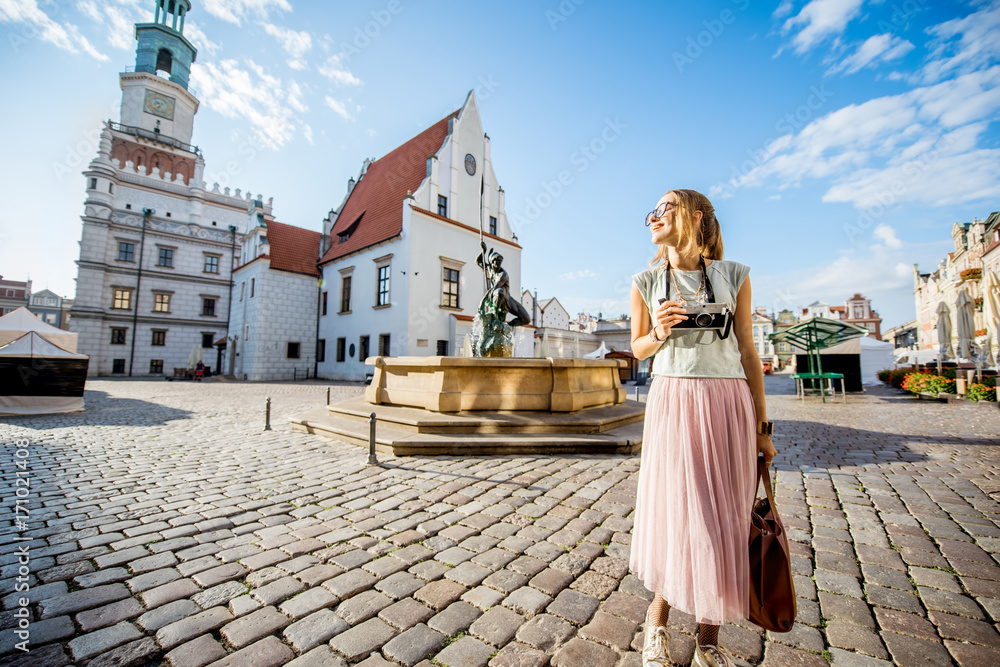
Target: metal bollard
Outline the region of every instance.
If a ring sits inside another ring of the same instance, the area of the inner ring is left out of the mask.
[[[638,403],[639,399],[639,388],[637,384],[635,387],[635,399]]]
[[[371,412],[369,422],[370,426],[369,443],[369,454],[367,464],[370,465],[378,465],[375,446],[376,440],[376,412]]]
[[[270,396],[266,398],[265,416],[265,424],[264,431],[268,431],[272,430],[270,424],[271,402]]]
[[[330,403],[330,395],[331,389],[329,386],[326,391],[326,405],[328,406]]]

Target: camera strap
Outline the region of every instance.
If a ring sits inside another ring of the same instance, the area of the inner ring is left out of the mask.
[[[713,288],[707,274],[707,269],[703,255],[699,255],[699,259],[702,273],[702,279],[704,283],[707,297],[709,303],[715,303],[715,296]],[[726,316],[726,325],[722,332],[716,332],[720,339],[726,339],[730,334],[733,322],[735,318],[734,314],[727,309]],[[666,299],[670,301],[671,282],[672,274],[669,259],[667,259],[666,267],[665,286]]]
[[[709,303],[715,303],[715,295],[710,281],[707,275],[707,271],[704,257],[700,255],[699,259],[702,273],[702,279],[704,283],[707,297]],[[672,275],[670,263],[668,259],[666,264],[665,289],[667,300],[670,300],[671,282]]]

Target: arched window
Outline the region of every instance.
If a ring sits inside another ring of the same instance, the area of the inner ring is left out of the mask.
[[[168,75],[172,73],[172,54],[167,48],[161,48],[158,53],[156,65],[156,71],[165,71]]]

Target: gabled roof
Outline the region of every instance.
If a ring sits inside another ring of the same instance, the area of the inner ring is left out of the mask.
[[[272,221],[267,224],[267,238],[269,246],[270,268],[295,273],[317,276],[321,275],[317,265],[317,260],[319,253],[321,233],[285,224]]]
[[[384,156],[374,161],[354,187],[342,208],[331,232],[331,247],[319,261],[323,264],[393,237],[401,233],[404,199],[408,192],[415,192],[427,175],[426,160],[440,149],[448,133],[449,119],[458,114],[457,110]],[[355,223],[359,223],[347,239],[341,242],[339,237]]]

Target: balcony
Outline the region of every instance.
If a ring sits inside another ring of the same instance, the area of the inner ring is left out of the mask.
[[[980,280],[982,273],[982,268],[970,268],[964,270],[960,272],[960,279],[962,282],[971,281],[976,281]]]
[[[199,148],[190,144],[185,143],[156,131],[146,130],[148,129],[113,122],[109,122],[110,129],[114,131],[149,140],[177,149],[182,150],[200,156],[202,155]]]

